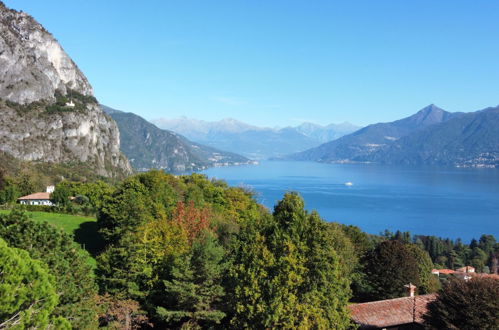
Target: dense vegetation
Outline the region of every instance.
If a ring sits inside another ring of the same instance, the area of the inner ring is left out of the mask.
[[[425,317],[428,328],[433,329],[499,329],[499,280],[496,278],[482,278],[478,277],[467,281],[452,279],[444,284],[444,288],[435,301],[429,304],[429,312]]]
[[[51,199],[58,205],[52,210],[61,213],[91,214],[98,218],[86,235],[99,242],[98,246],[85,246],[96,259],[96,264],[89,264],[89,255],[74,240],[82,244],[81,237],[70,235],[51,225],[31,220],[22,210],[14,209],[10,214],[0,213],[0,238],[6,242],[5,249],[16,249],[8,255],[24,253],[23,262],[40,274],[41,292],[49,297],[54,290],[58,293],[44,309],[43,318],[25,324],[40,326],[59,324],[76,328],[94,328],[100,325],[110,329],[155,328],[293,328],[344,329],[352,327],[347,308],[349,302],[369,301],[404,296],[406,284],[410,282],[416,285],[420,294],[438,291],[441,284],[431,272],[432,268],[455,268],[469,263],[481,271],[493,270],[499,247],[493,236],[485,235],[467,245],[461,242],[400,232],[369,236],[356,227],[324,222],[316,212],[306,212],[300,195],[287,192],[271,212],[256,202],[251,192],[198,174],[186,176],[172,176],[157,170],[132,176],[118,183],[93,180],[79,182],[64,180],[57,184]],[[9,196],[9,191],[18,192],[2,202],[11,203],[20,193],[27,194],[36,191],[36,180],[25,171],[16,176],[0,175],[0,196]],[[28,281],[31,275],[23,273],[24,266],[12,275],[19,281]],[[17,302],[18,309],[31,313],[25,302]]]
[[[46,187],[62,181],[79,182],[93,182],[100,181],[113,183],[112,179],[107,178],[97,175],[91,167],[86,164],[80,163],[68,163],[64,164],[37,162],[20,161],[7,154],[0,151],[0,205],[14,203],[19,197],[36,192],[45,191]]]
[[[29,220],[24,213],[15,210],[8,215],[0,215],[0,237],[11,247],[26,250],[31,258],[42,261],[48,268],[49,272],[55,279],[54,286],[58,296],[58,303],[52,311],[52,315],[64,318],[70,322],[74,328],[85,329],[95,328],[96,322],[95,296],[97,291],[91,266],[88,263],[88,253],[80,248],[73,240],[71,236],[45,223],[40,224]]]
[[[410,232],[400,232],[392,233],[386,230],[382,236],[386,239],[397,240],[406,243],[412,243],[427,251],[433,262],[436,268],[444,268],[455,269],[469,265],[475,267],[478,272],[493,273],[497,273],[497,261],[499,257],[499,244],[493,235],[482,235],[478,240],[472,239],[469,244],[463,243],[461,239],[454,240],[441,238],[433,236],[415,235],[411,236]]]
[[[26,328],[54,326],[59,329],[69,328],[68,322],[64,318],[52,316],[52,313],[58,301],[58,298],[54,286],[55,286],[54,279],[49,273],[47,267],[44,263],[31,259],[27,252],[20,249],[10,248],[0,237],[0,328]]]

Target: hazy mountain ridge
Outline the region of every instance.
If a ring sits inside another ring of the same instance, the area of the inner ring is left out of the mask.
[[[413,115],[393,122],[372,124],[365,127],[351,134],[342,137],[336,140],[320,145],[319,147],[310,149],[303,152],[291,155],[285,158],[297,160],[311,160],[325,162],[342,162],[365,161],[367,156],[376,152],[397,140],[418,130],[447,120],[460,114],[453,114],[445,111],[432,104],[422,109]]]
[[[356,132],[320,146],[303,152],[288,156],[287,159],[342,163],[343,162],[372,162],[388,164],[411,165],[436,165],[466,167],[499,167],[499,107],[491,108],[469,113],[453,113],[447,112],[431,104],[409,117],[389,123],[381,123],[370,125]]]
[[[177,173],[202,170],[209,167],[220,166],[248,164],[253,163],[249,159],[234,153],[222,151],[196,143],[192,142],[180,135],[170,131],[159,128],[136,114],[124,112],[101,105],[101,106],[117,123],[121,134],[120,138],[123,153],[129,158],[131,163],[136,170],[147,170],[151,168],[162,169],[168,172]]]
[[[402,138],[371,156],[369,161],[392,164],[431,165],[439,165],[463,167],[499,167],[499,106],[470,113],[461,114],[439,124],[431,126]]]
[[[210,146],[242,154],[249,158],[258,159],[277,157],[307,149],[356,130],[360,127],[347,123],[324,126],[310,123],[304,123],[296,127],[270,128],[254,126],[230,118],[214,122],[210,122],[183,117],[176,119],[158,119],[151,121],[162,128],[168,129],[183,135],[192,140]]]
[[[84,163],[101,176],[120,176],[131,173],[131,167],[127,160],[120,152],[118,129],[114,121],[100,110],[93,95],[92,88],[85,77],[50,33],[26,13],[8,9],[1,1],[0,3],[0,150],[20,160],[27,161],[62,163],[75,162]],[[69,107],[65,105],[69,98],[70,93],[75,107]]]

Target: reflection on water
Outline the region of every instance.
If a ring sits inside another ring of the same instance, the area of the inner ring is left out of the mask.
[[[232,185],[249,187],[256,192],[258,201],[270,208],[279,200],[286,191],[298,191],[304,199],[307,209],[316,209],[324,219],[358,226],[369,233],[378,233],[385,229],[410,231],[417,234],[427,234],[455,238],[460,237],[467,240],[485,233],[494,235],[499,238],[499,169],[459,169],[391,167],[374,165],[342,164],[323,164],[308,162],[263,162],[257,166],[224,167],[208,169],[203,174],[225,180]],[[352,186],[344,184],[352,181]]]

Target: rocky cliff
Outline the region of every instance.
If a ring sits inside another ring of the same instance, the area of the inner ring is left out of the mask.
[[[28,14],[8,9],[0,1],[0,150],[8,153],[21,160],[62,163],[67,162],[83,162],[93,167],[98,174],[106,176],[113,176],[130,173],[131,169],[127,159],[120,153],[119,132],[115,122],[107,115],[102,112],[93,96],[92,88],[86,78],[49,32],[48,32]]]

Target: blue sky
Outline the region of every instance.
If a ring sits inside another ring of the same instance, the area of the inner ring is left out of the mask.
[[[450,111],[472,111],[499,104],[499,1],[382,1],[263,1],[258,0],[200,1],[181,0],[173,1],[150,0],[146,1],[108,0],[65,1],[61,0],[6,0],[6,6],[30,13],[55,36],[89,79],[100,102],[115,108],[136,113],[148,119],[185,116],[208,120],[215,120],[230,117],[258,125],[273,126],[295,125],[302,121],[322,123],[349,121],[359,125],[402,118],[431,103]]]

